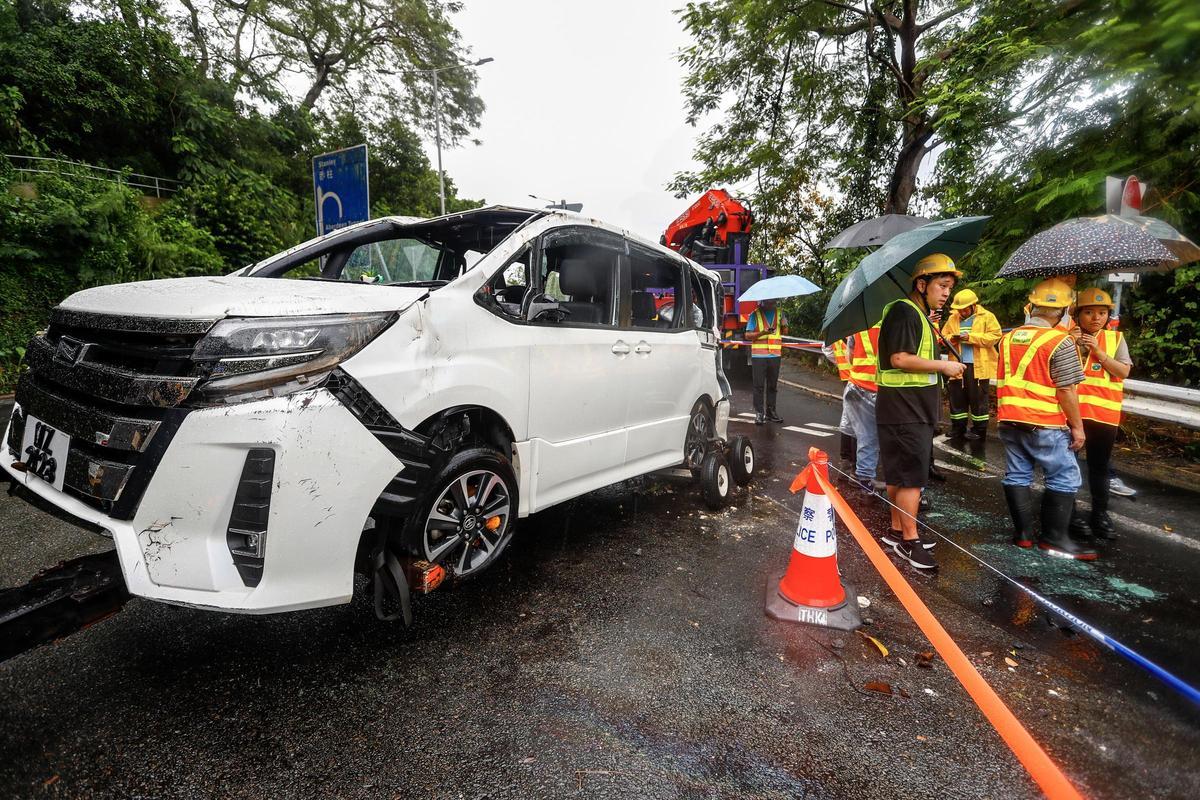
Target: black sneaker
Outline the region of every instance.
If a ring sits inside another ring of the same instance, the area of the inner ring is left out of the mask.
[[[912,541],[902,541],[893,547],[894,551],[902,558],[908,561],[913,567],[923,570],[935,570],[938,566],[919,539]]]
[[[930,550],[937,545],[936,539],[932,538],[933,535],[920,530],[918,530],[918,537],[922,544],[926,550]]]
[[[768,412],[766,416],[768,421],[775,423],[783,423],[784,419],[773,410]]]
[[[881,541],[885,544],[894,547],[903,541],[902,532],[890,528],[887,532],[881,536]],[[936,546],[937,542],[918,531],[918,537],[925,550],[929,550]]]

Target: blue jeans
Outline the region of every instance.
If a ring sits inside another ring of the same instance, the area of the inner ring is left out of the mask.
[[[843,398],[843,412],[848,418],[857,440],[856,463],[856,475],[862,481],[870,481],[875,479],[879,455],[879,443],[876,419],[876,393],[865,390],[849,382]]]
[[[1075,494],[1081,486],[1081,474],[1076,456],[1069,448],[1071,437],[1068,430],[1042,427],[1026,429],[1003,423],[999,425],[999,435],[1005,446],[1006,456],[1006,474],[1001,483],[1010,486],[1032,486],[1035,468],[1040,467],[1043,472],[1046,489],[1062,493]]]
[[[838,429],[840,433],[853,437],[855,433],[850,417],[848,397],[854,385],[848,381],[844,382],[843,403]]]

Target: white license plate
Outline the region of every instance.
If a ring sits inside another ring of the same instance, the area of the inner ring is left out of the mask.
[[[31,415],[26,415],[26,419],[20,457],[27,467],[27,474],[33,475],[49,483],[59,490],[63,488],[70,442],[69,436]]]

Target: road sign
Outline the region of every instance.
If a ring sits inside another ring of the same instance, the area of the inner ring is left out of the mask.
[[[312,159],[314,194],[316,210],[316,223],[318,235],[322,235],[358,222],[370,220],[368,150],[366,143],[317,156]]]

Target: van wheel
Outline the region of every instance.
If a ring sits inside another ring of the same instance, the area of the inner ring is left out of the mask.
[[[694,406],[691,412],[684,445],[684,466],[692,471],[693,475],[698,477],[706,454],[710,448],[710,441],[714,433],[715,427],[712,411],[706,402],[699,400]]]
[[[705,456],[701,466],[699,478],[704,499],[708,508],[715,511],[724,508],[728,503],[733,490],[730,468],[724,456],[718,451],[714,449]]]
[[[755,457],[752,445],[747,437],[743,435],[736,435],[729,441],[729,463],[734,481],[740,486],[748,485],[753,476],[755,465]]]
[[[500,556],[512,537],[518,506],[517,481],[509,461],[497,451],[486,447],[473,447],[457,452],[429,483],[428,492],[417,513],[409,518],[410,535],[425,559],[441,565],[456,579],[464,579],[482,572]]]

